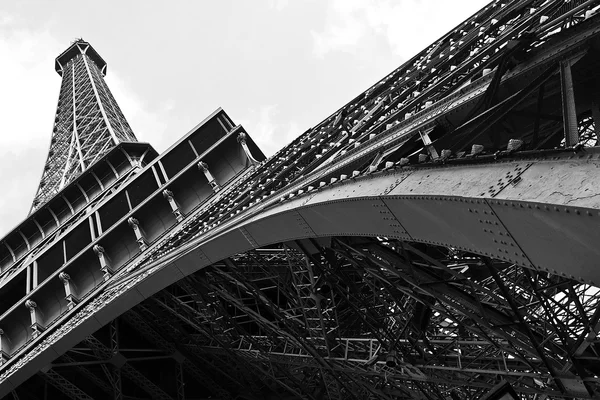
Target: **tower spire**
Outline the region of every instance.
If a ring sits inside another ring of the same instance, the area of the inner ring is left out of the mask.
[[[138,142],[134,134],[104,80],[107,69],[107,64],[91,45],[82,39],[77,39],[62,53],[55,59],[55,69],[62,79],[54,126],[47,158],[39,185],[31,207],[31,213],[45,203],[66,185],[109,151],[121,142]]]

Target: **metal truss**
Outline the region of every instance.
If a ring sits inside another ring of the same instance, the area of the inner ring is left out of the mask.
[[[93,398],[84,392],[72,383],[66,379],[57,372],[53,370],[50,370],[46,372],[42,372],[44,379],[49,383],[58,389],[66,395],[71,399],[76,400],[93,400]]]
[[[264,163],[232,190],[223,191],[214,202],[207,204],[190,220],[181,225],[179,233],[168,240],[149,259],[156,260],[173,249],[258,205],[270,205],[350,177],[357,177],[394,166],[413,165],[433,166],[457,160],[473,161],[487,157],[502,158],[521,150],[577,149],[597,144],[594,114],[600,117],[597,105],[575,116],[563,115],[563,102],[572,113],[576,98],[573,92],[573,74],[559,73],[582,65],[581,56],[586,55],[594,60],[597,53],[588,51],[579,30],[587,27],[592,33],[597,31],[595,14],[599,5],[597,1],[516,1],[505,3],[494,1],[313,128],[309,130]],[[591,61],[576,79],[591,75],[595,61]],[[565,137],[577,135],[577,143],[567,143]],[[518,81],[516,87],[506,88],[511,80]],[[565,126],[571,126],[577,133],[565,132]],[[575,119],[567,124],[562,122],[568,118]],[[570,60],[567,64],[561,63],[562,58]]]
[[[242,382],[232,377],[227,390],[211,376],[214,370],[184,347],[168,341],[144,318],[137,311],[131,310],[120,319],[112,321],[100,335],[106,340],[101,340],[94,336],[90,336],[51,365],[52,369],[40,373],[40,376],[67,397],[75,399],[117,399],[134,400],[146,398],[161,399],[186,399],[186,386],[194,387],[198,386],[209,391],[204,393],[220,399],[234,399],[230,390],[234,384],[243,393]],[[158,370],[162,376],[169,369],[174,381],[165,388],[164,383],[148,378],[147,374],[155,375]],[[133,331],[127,331],[125,340],[130,346],[122,348],[120,336],[124,336],[120,327],[123,322]],[[61,371],[83,386],[92,396],[88,395],[57,371]],[[217,376],[221,380],[230,368],[226,364]],[[132,332],[136,333],[136,339],[131,340]],[[149,369],[146,363],[152,363],[153,367]],[[19,393],[26,393],[23,389],[19,387]],[[25,398],[32,398],[29,392]],[[110,342],[107,346],[104,341]]]
[[[241,384],[239,392],[249,391],[257,398],[275,393],[282,398],[286,397],[283,393],[288,392],[301,397],[301,393],[306,392],[298,381],[284,369],[277,368],[272,365],[257,365],[255,357],[237,357],[233,349],[229,348],[227,341],[220,341],[224,352],[216,356],[208,354],[197,353],[194,346],[188,346],[189,350],[193,352],[196,357],[200,356],[200,365],[209,365],[218,371],[221,381],[224,375],[237,386]],[[153,299],[154,306],[151,311],[144,308],[143,312],[147,313],[154,323],[162,326],[163,332],[170,337],[173,341],[196,344],[205,343],[213,337],[202,324],[198,322],[196,313],[171,296],[163,299]],[[190,326],[196,329],[203,339],[195,335],[183,335],[186,326]],[[281,375],[286,376],[291,382],[281,379]],[[300,384],[300,390],[293,388]],[[232,371],[232,365],[236,367]],[[229,330],[228,334],[233,332]]]
[[[177,390],[178,398],[182,399],[185,398],[184,391],[183,370],[192,376],[195,381],[200,383],[216,396],[225,400],[233,399],[229,392],[222,387],[210,377],[207,373],[203,371],[192,361],[185,354],[180,352],[173,343],[168,341],[152,328],[139,314],[132,310],[125,314],[123,318],[126,323],[140,332],[144,338],[154,345],[168,353],[173,355],[177,362],[176,371],[177,369]]]
[[[529,399],[541,394],[562,397],[594,398],[598,390],[598,379],[594,376],[600,360],[589,337],[591,327],[598,325],[598,290],[591,286],[455,250],[372,238],[334,238],[328,247],[299,242],[272,249],[246,253],[194,276],[184,284],[167,290],[153,298],[152,302],[177,317],[182,324],[197,330],[183,346],[191,351],[207,356],[228,354],[266,368],[286,369],[289,375],[277,374],[277,380],[296,386],[289,378],[296,371],[303,370],[302,392],[318,397],[321,389],[330,398],[445,398],[451,394],[457,398],[478,398],[502,380],[510,382],[517,392]],[[335,330],[322,330],[327,313],[315,323],[307,316],[318,302],[322,310],[335,309]],[[304,279],[314,282],[308,292],[302,292]],[[310,254],[308,247],[320,251]]]
[[[114,350],[106,346],[93,336],[86,338],[86,343],[99,358],[106,360],[111,360],[120,372],[111,373],[110,370],[107,374],[112,380],[113,385],[115,392],[115,398],[121,398],[120,375],[122,374],[141,388],[153,399],[169,400],[173,400],[173,398],[133,366],[127,363],[127,360],[119,352],[115,353]]]
[[[77,176],[119,143],[124,141],[138,142],[103,78],[105,67],[89,55],[93,50],[89,43],[78,39],[65,53],[76,50],[64,64],[59,72],[62,77],[62,81],[53,131],[47,158],[37,192],[33,201],[31,211],[36,210]]]
[[[238,398],[244,392],[256,399],[269,392],[283,398],[332,399],[340,398],[415,399],[479,398],[503,380],[525,399],[545,395],[561,398],[595,398],[598,391],[597,371],[600,363],[594,339],[600,320],[598,289],[572,280],[453,249],[380,238],[338,237],[325,240],[301,240],[241,254],[193,275],[152,297],[124,315],[122,320],[147,342],[168,355],[169,361],[160,368],[175,369],[178,397],[186,373],[217,397]],[[115,351],[119,349],[115,321],[104,330],[111,343],[108,347],[92,336],[85,341],[98,359],[108,366],[115,363]],[[154,398],[176,398],[165,393],[127,363],[122,366],[123,375]],[[335,321],[334,331],[323,329],[328,315]],[[115,385],[109,368],[105,377]],[[320,319],[313,309],[322,309]]]
[[[181,304],[168,306],[175,315],[190,313],[210,324],[209,343],[195,343],[192,348],[212,354],[233,351],[238,357],[269,365],[303,366],[313,371],[303,389],[317,395],[322,387],[329,398],[360,396],[405,396],[409,398],[479,398],[503,378],[525,397],[545,396],[591,398],[597,395],[597,355],[594,343],[599,318],[597,289],[575,281],[449,248],[440,248],[385,240],[336,238],[330,246],[305,241],[237,256],[194,279],[195,287],[182,297],[174,293]],[[573,148],[597,144],[595,122],[592,114],[573,115],[568,70],[572,64],[549,64],[522,89],[498,101],[500,84],[528,50],[551,44],[553,37],[586,21],[595,2],[537,2],[501,4],[497,1],[460,26],[269,160],[246,184],[220,197],[220,202],[206,208],[163,248],[174,249],[193,237],[198,230],[205,232],[257,203],[280,195],[281,200],[326,182],[330,176],[344,171],[343,154],[352,152],[368,161],[350,165],[355,175],[372,172],[389,160],[394,164],[412,161],[411,157],[424,153],[423,162],[436,162],[444,146],[449,146],[451,157],[462,157],[470,146],[485,141],[484,153],[502,155],[509,137],[531,149],[540,150],[558,146]],[[456,88],[470,83],[491,73],[478,107],[457,128],[436,124],[412,132],[420,139],[405,138],[395,146],[376,145],[369,150],[368,143],[433,114],[430,107],[451,107],[460,94]],[[515,118],[529,118],[527,130],[514,129]],[[186,296],[202,293],[205,302],[186,303]],[[562,112],[550,95],[562,89]],[[505,126],[506,133],[485,132],[485,126]],[[433,132],[436,140],[420,140]],[[176,301],[166,296],[161,302]]]
[[[113,395],[114,391],[112,386],[112,382],[107,382],[84,366],[82,365],[78,365],[78,361],[67,353],[61,356],[61,361],[65,363],[73,365],[73,368],[81,375],[86,379],[92,382],[94,386],[100,389],[107,395]]]
[[[128,398],[122,392],[141,390],[155,399],[188,398],[193,391],[222,398],[355,399],[478,399],[505,381],[524,399],[566,398],[593,399],[600,395],[600,358],[596,336],[600,328],[599,289],[575,280],[450,247],[381,237],[348,237],[342,233],[332,237],[280,243],[229,257],[185,278],[141,303],[122,316],[130,337],[137,338],[145,360],[166,360],[159,366],[132,366],[139,358],[129,355],[121,343],[116,320],[85,341],[85,357],[72,351],[44,377],[68,396],[85,396],[54,372],[56,368],[72,368],[84,387],[98,387],[112,398]],[[600,32],[597,1],[529,0],[491,3],[262,164],[256,166],[193,212],[140,258],[141,268],[231,222],[240,214],[279,203],[342,180],[404,165],[432,168],[453,162],[469,163],[506,158],[519,152],[578,152],[597,143],[600,111],[591,82],[599,64],[597,50],[586,41]],[[116,142],[134,139],[102,79],[102,72],[86,57],[83,43],[75,44],[81,53],[64,67],[58,122],[35,208]],[[153,367],[174,374],[169,382],[153,382],[149,377]],[[582,92],[590,104],[577,103],[576,88]],[[79,114],[95,122],[78,125]],[[160,350],[160,356],[148,356],[149,350]]]

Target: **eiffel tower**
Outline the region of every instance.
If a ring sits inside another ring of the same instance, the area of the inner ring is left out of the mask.
[[[88,42],[77,40],[55,60],[62,84],[49,154],[30,215],[0,242],[0,399],[311,399],[457,400],[462,399],[596,399],[600,397],[600,274],[599,270],[600,158],[598,139],[600,112],[600,0],[493,1],[268,159],[241,125],[237,125],[219,108],[162,154],[137,140],[104,81],[106,63]]]
[[[56,59],[56,72],[62,77],[62,81],[54,126],[48,155],[38,190],[32,205],[32,212],[45,203],[84,171],[121,142],[138,142],[103,78],[106,73],[107,64],[88,42],[78,39]]]

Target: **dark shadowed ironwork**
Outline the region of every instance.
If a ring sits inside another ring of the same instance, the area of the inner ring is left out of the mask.
[[[600,59],[600,1],[531,0],[492,2],[267,160],[246,131],[219,108],[160,156],[148,144],[136,143],[111,96],[80,92],[101,119],[81,120],[65,130],[74,150],[51,162],[57,191],[41,197],[30,216],[0,243],[0,397],[95,399],[388,399],[450,400],[469,399],[596,399],[600,394],[600,358],[597,337],[600,327],[600,230],[600,150],[598,146]],[[82,85],[103,87],[104,60],[85,42],[78,41],[56,59],[66,92],[79,93],[63,82],[70,74],[82,74]],[[105,150],[89,163],[77,155],[80,129]]]

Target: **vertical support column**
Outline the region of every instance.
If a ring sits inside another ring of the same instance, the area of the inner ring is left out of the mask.
[[[185,391],[184,389],[185,385],[183,373],[183,366],[182,362],[177,361],[176,371],[177,387],[177,399],[180,400],[185,400]]]
[[[63,283],[65,291],[65,297],[68,302],[68,309],[70,310],[79,302],[79,298],[75,295],[75,289],[74,285],[71,280],[70,276],[66,272],[62,272],[58,275],[60,279]]]
[[[102,226],[101,219],[99,214],[97,210],[93,215],[95,219],[96,223],[97,230],[97,234],[98,236],[102,235],[103,231]]]
[[[37,287],[38,283],[38,265],[37,260],[33,260],[35,261],[31,264],[32,274],[32,278],[31,285],[32,290]]]
[[[252,155],[248,147],[247,142],[247,138],[245,133],[243,132],[242,132],[238,135],[237,140],[240,144],[247,158],[251,165],[256,165],[260,163],[252,156]]]
[[[419,134],[427,151],[433,161],[439,158],[439,156],[430,139],[429,134],[433,129],[434,128],[430,128],[425,131],[423,131],[419,130]]]
[[[94,225],[93,216],[89,216],[89,217],[87,218],[89,223],[90,235],[93,242],[96,238],[96,230]]]
[[[136,237],[136,240],[138,244],[141,251],[143,251],[147,249],[148,245],[147,241],[140,227],[139,226],[139,221],[135,218],[132,217],[128,218],[128,223],[133,230]]]
[[[197,164],[199,169],[203,172],[207,179],[210,185],[215,193],[219,191],[221,189],[215,179],[210,172],[206,163],[202,161],[201,161]]]
[[[571,68],[572,64],[572,60],[564,60],[560,62],[560,74],[561,84],[562,102],[563,124],[565,143],[565,147],[572,147],[579,143],[579,137],[577,121],[576,107],[572,76]]]
[[[105,111],[104,106],[101,99],[99,94],[88,63],[88,59],[85,53],[88,47],[87,47],[80,52],[83,54],[83,60],[86,70],[88,78],[90,83],[98,106],[100,110],[101,114],[115,145],[119,143],[119,140],[116,135],[111,124],[111,121],[108,117]]]
[[[7,337],[2,329],[0,329],[0,366],[9,359],[8,344],[8,339]]]
[[[153,174],[156,182],[159,187],[163,185],[163,181],[160,178],[158,172],[156,168],[156,165],[153,165],[150,167]]]
[[[387,366],[391,368],[392,368],[396,367],[397,363],[397,358],[396,351],[394,350],[392,350],[387,353],[385,361]]]
[[[31,292],[32,284],[32,266],[30,265],[29,264],[26,268],[26,294],[29,294],[30,290]]]
[[[36,338],[44,329],[41,323],[42,317],[37,305],[37,303],[30,299],[25,302],[25,306],[29,309],[31,321],[32,337]]]
[[[101,269],[104,275],[104,280],[106,281],[112,276],[113,272],[110,266],[110,261],[108,257],[105,253],[105,251],[103,247],[99,245],[94,245],[93,250],[99,258]]]
[[[183,220],[183,216],[181,212],[178,204],[174,198],[173,192],[167,189],[165,189],[162,193],[164,198],[168,201],[171,207],[172,211],[175,216],[177,221],[180,222]]]
[[[116,319],[110,322],[110,328],[111,351],[113,359],[121,361],[113,363],[113,371],[112,371],[114,398],[116,400],[123,400],[122,385],[122,367],[124,364],[124,357],[120,355],[119,341],[118,326],[118,320]]]

